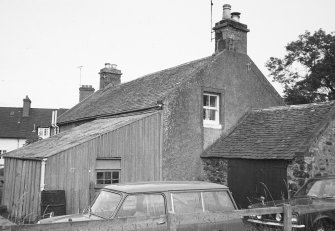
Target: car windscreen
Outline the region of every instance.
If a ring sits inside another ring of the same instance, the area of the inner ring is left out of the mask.
[[[296,193],[294,197],[302,197],[304,196],[321,198],[330,197],[334,197],[335,195],[335,179],[316,179],[318,180],[313,180],[309,181]]]
[[[121,199],[121,195],[116,193],[105,191],[100,191],[100,192],[90,209],[90,212],[95,215],[99,216],[103,218],[110,218],[113,214],[115,210]]]

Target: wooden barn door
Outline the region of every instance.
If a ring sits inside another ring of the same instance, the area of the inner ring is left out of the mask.
[[[260,160],[238,159],[232,159],[228,161],[228,185],[239,208],[245,208],[252,203],[260,202],[259,198],[264,195],[265,201],[274,200],[278,200],[283,198],[287,198],[287,191],[286,187],[287,177],[287,161],[281,160]]]

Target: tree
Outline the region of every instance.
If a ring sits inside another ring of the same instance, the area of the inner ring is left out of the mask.
[[[43,139],[37,135],[39,134],[37,134],[37,133],[33,131],[27,138],[24,145],[25,146],[38,141]]]
[[[290,42],[286,47],[286,54],[283,59],[276,58],[272,57],[267,61],[266,66],[270,72],[270,75],[274,81],[281,83],[284,88],[284,97],[287,104],[299,104],[335,100],[335,36],[334,32],[327,34],[321,28],[313,34],[307,31],[304,34],[300,35],[298,40]]]

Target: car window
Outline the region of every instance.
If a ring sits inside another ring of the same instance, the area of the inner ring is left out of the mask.
[[[173,208],[175,213],[177,214],[181,214],[194,213],[203,212],[202,205],[201,197],[201,193],[199,192],[190,192],[192,193],[186,192],[182,192],[180,193],[172,193]]]
[[[108,218],[112,216],[117,206],[121,199],[121,195],[119,194],[106,191],[100,191],[100,192],[90,209],[90,211],[94,214],[104,218]]]
[[[162,194],[137,194],[135,195],[131,195],[127,196],[120,209],[118,212],[117,216],[118,218],[127,217],[138,217],[143,216],[158,217],[165,214],[165,200]]]
[[[212,191],[210,192],[203,192],[204,210],[207,211],[212,212],[227,211],[231,211],[235,209],[234,206],[234,205],[227,191]]]

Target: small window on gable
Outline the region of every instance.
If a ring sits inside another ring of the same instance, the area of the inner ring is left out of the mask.
[[[221,128],[220,123],[220,117],[219,119],[220,111],[220,99],[219,94],[205,93],[203,95],[203,122],[205,127],[208,126],[212,127]]]
[[[120,183],[120,178],[121,172],[120,167],[121,169],[121,160],[119,159],[98,159],[96,162],[96,185],[101,186],[105,185],[112,184]]]

